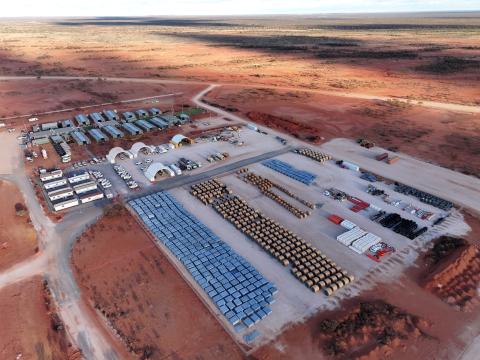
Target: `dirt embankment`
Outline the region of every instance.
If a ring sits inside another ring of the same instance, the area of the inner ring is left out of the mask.
[[[392,354],[393,350],[400,347],[405,347],[406,341],[421,337],[431,337],[426,333],[428,323],[416,316],[408,313],[399,308],[380,300],[361,302],[343,317],[336,316],[327,318],[320,323],[318,330],[324,351],[331,356],[347,359],[355,358],[362,359],[382,359]]]
[[[287,132],[293,136],[302,140],[307,141],[314,143],[318,143],[320,141],[320,137],[314,134],[317,132],[316,129],[308,125],[300,123],[289,117],[290,118],[281,117],[265,113],[259,112],[251,111],[246,113],[247,117],[252,120],[252,121],[280,131]]]
[[[8,286],[0,291],[0,311],[2,315],[2,325],[0,329],[0,359],[17,359],[28,360],[33,359],[72,360],[81,360],[81,355],[69,342],[62,323],[57,314],[54,306],[51,301],[48,285],[42,281],[41,277],[35,277],[28,280]]]
[[[1,205],[0,209],[0,270],[5,269],[33,255],[38,251],[37,244],[37,236],[32,224],[21,194],[17,187],[12,183],[6,181],[0,180],[0,201]]]
[[[431,267],[427,272],[423,285],[427,290],[432,292],[444,301],[458,310],[465,311],[471,311],[475,305],[477,305],[479,300],[478,289],[480,282],[480,251],[477,246],[468,244],[465,240],[456,238],[446,237],[442,237],[436,241],[435,245],[426,255],[427,262],[432,263]]]
[[[185,359],[190,358],[217,359],[242,359],[241,352],[233,341],[172,266],[167,259],[153,243],[127,210],[118,204],[107,211],[106,216],[84,233],[74,246],[72,256],[73,267],[85,298],[111,328],[132,355],[132,358],[147,358],[160,359],[164,358]]]

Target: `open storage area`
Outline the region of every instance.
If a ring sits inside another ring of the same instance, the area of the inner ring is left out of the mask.
[[[246,327],[251,327],[272,312],[269,306],[274,302],[274,296],[277,291],[276,287],[267,280],[250,264],[242,257],[236,253],[210,230],[186,210],[169,194],[165,192],[160,192],[132,200],[129,203],[154,236],[166,246],[183,265],[197,283],[214,303],[232,326],[239,331]]]

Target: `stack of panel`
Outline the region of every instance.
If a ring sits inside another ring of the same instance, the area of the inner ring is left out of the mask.
[[[371,246],[375,245],[381,241],[381,238],[371,233],[368,233],[363,236],[359,238],[352,243],[350,247],[351,248],[355,251],[361,253],[363,253],[368,250]]]
[[[165,192],[160,192],[129,201],[130,205],[158,240],[164,244],[186,268],[198,284],[208,295],[213,301],[221,312],[236,329],[250,327],[271,313],[270,305],[274,302],[274,295],[277,291],[276,287],[262,276],[254,267],[222,241],[205,226],[185,209],[169,194]]]
[[[356,227],[348,231],[337,236],[337,241],[338,241],[347,246],[351,245],[353,242],[366,234],[366,232],[360,228]]]
[[[285,162],[278,160],[274,159],[270,159],[262,162],[263,165],[294,179],[307,185],[311,185],[314,181],[317,176],[309,172],[297,169]]]

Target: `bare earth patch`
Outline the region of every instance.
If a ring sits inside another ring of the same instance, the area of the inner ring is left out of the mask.
[[[0,201],[1,205],[0,228],[0,269],[5,269],[35,254],[37,250],[37,236],[35,230],[31,224],[29,214],[24,204],[22,195],[14,184],[6,181],[0,180]]]
[[[236,345],[160,251],[147,236],[129,213],[124,208],[115,206],[104,218],[84,233],[74,246],[72,258],[73,265],[84,295],[92,305],[111,326],[134,357],[150,356],[155,359],[168,358],[241,359],[242,355]]]

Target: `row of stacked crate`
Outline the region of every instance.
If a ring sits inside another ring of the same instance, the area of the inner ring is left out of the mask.
[[[337,236],[337,240],[354,251],[360,254],[365,252],[371,247],[381,242],[381,238],[374,234],[365,231],[357,226],[351,227],[352,223],[347,220],[346,226],[341,225],[345,228],[349,229],[349,230]]]
[[[208,181],[194,185],[191,188],[190,193],[195,196],[206,205],[210,203],[218,196],[220,196],[229,191],[226,186],[220,182],[216,178]]]
[[[310,211],[304,211],[298,208],[287,201],[272,191],[271,190],[274,186],[273,182],[268,179],[261,177],[251,172],[246,174],[243,178],[245,181],[254,185],[266,196],[270,198],[278,203],[286,209],[297,217],[302,219],[312,214]]]
[[[315,209],[316,205],[315,204],[303,199],[299,196],[295,194],[288,189],[281,185],[267,178],[262,177],[252,172],[249,172],[247,168],[241,168],[237,173],[238,175],[246,173],[245,177],[249,177],[252,175],[255,177],[251,179],[259,179],[254,181],[260,185],[259,188],[261,189],[270,190],[272,187],[277,189],[311,209]]]
[[[291,271],[294,275],[298,279],[314,292],[321,290],[329,296],[336,290],[353,281],[354,277],[342,269],[311,244],[260,212],[248,205],[246,201],[236,196],[223,184],[217,180],[210,180],[203,183],[192,186],[191,193],[206,203],[212,203],[215,210],[269,253],[285,266],[291,266]],[[215,187],[224,191],[219,195],[217,191],[212,191]],[[208,189],[205,193],[200,189]]]
[[[296,180],[307,185],[311,185],[316,179],[316,175],[306,171],[297,169],[289,164],[285,162],[275,159],[270,159],[262,162],[261,164],[271,169]]]
[[[274,301],[274,296],[277,292],[276,287],[268,281],[247,261],[235,252],[178,203],[174,197],[164,191],[132,200],[128,203],[141,219],[158,241],[164,244],[169,250],[185,267],[197,283],[213,301],[232,326],[237,330],[252,326],[272,312],[270,306]]]
[[[299,148],[294,150],[295,153],[308,157],[321,163],[325,162],[332,159],[333,158],[329,155],[307,148]]]

